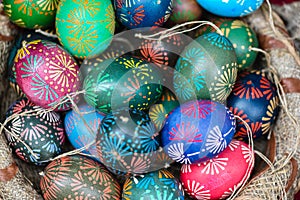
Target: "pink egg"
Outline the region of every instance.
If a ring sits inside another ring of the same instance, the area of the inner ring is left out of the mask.
[[[248,180],[254,166],[254,154],[248,144],[244,142],[236,140],[233,140],[230,144],[224,151],[214,158],[198,164],[183,165],[181,169],[180,178],[185,191],[192,197],[196,199],[223,199],[229,196],[244,183]]]
[[[33,103],[44,108],[50,108],[57,105],[67,95],[78,91],[80,83],[78,75],[79,71],[78,65],[68,52],[56,44],[48,41],[39,40],[35,40],[24,45],[19,51],[15,59],[16,79],[17,83],[21,89]],[[66,103],[60,104],[56,107],[56,111],[68,110],[71,106],[71,102],[67,101]]]

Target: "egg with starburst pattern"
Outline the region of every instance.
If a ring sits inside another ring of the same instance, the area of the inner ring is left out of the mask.
[[[168,116],[161,132],[162,145],[166,153],[174,160],[179,163],[186,164],[197,163],[214,157],[221,153],[226,148],[233,138],[235,131],[235,121],[234,116],[230,110],[222,104],[208,100],[201,100],[197,101],[193,101],[182,104],[171,112]]]
[[[31,102],[26,98],[21,98],[12,104],[8,110],[6,114],[6,118],[13,118],[5,125],[6,129],[5,133],[11,147],[18,157],[24,161],[38,165],[46,164],[53,158],[61,153],[63,144],[65,140],[64,129],[63,123],[60,117],[60,115],[55,112],[51,111],[47,111]]]
[[[229,96],[227,104],[228,106],[234,114],[239,116],[243,120],[238,120],[236,134],[235,138],[247,140],[248,136],[247,128],[245,127],[244,123],[247,123],[251,129],[253,139],[254,138],[258,138],[263,135],[268,134],[275,120],[279,110],[279,98],[276,91],[275,85],[268,79],[267,75],[263,72],[258,70],[252,71],[245,71],[239,74],[239,77],[230,96]]]

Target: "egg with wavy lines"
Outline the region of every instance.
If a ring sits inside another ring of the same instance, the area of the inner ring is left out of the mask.
[[[186,164],[198,163],[214,157],[221,153],[230,143],[235,133],[236,124],[234,116],[230,110],[222,104],[208,100],[201,100],[197,101],[193,101],[182,104],[169,113],[164,126],[160,134],[161,135],[162,145],[166,153],[174,160],[179,163]]]
[[[264,0],[197,0],[197,1],[201,6],[201,7],[210,12],[216,15],[226,17],[242,17],[250,14],[256,11],[263,4]]]
[[[49,108],[53,108],[57,111],[62,111],[70,109],[72,105],[71,101],[65,99],[69,95],[78,91],[80,87],[79,75],[79,67],[71,55],[61,47],[55,43],[44,40],[35,40],[28,43],[19,50],[15,59],[14,63],[16,71],[16,80],[18,85],[28,99],[37,105],[47,109]],[[77,102],[76,97],[72,99]],[[66,102],[62,102],[64,98]]]
[[[5,125],[6,129],[5,133],[11,147],[18,157],[26,162],[33,163],[37,165],[42,165],[48,163],[51,159],[60,154],[62,150],[62,146],[65,140],[64,129],[63,123],[60,115],[52,111],[47,112],[42,108],[29,101],[27,98],[21,98],[13,103],[10,107],[6,113],[6,118],[12,117],[12,119]],[[20,137],[19,141],[16,137]],[[32,151],[28,148],[29,146]],[[26,116],[26,112],[28,113]],[[23,141],[24,143],[20,142]]]
[[[132,0],[114,0],[114,5],[116,12],[116,16],[119,21],[125,26],[130,29],[136,28],[149,27],[155,28],[156,27],[161,27],[167,20],[172,12],[172,6],[173,0],[161,0],[157,1],[149,0],[138,0],[140,1]]]

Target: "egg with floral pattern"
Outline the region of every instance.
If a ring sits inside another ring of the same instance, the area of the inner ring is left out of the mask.
[[[23,29],[25,30],[21,30],[18,35],[15,39],[14,44],[11,50],[10,50],[7,67],[8,67],[8,79],[10,83],[10,86],[15,90],[19,97],[20,96],[24,96],[24,94],[21,90],[16,82],[16,72],[14,64],[14,60],[17,54],[18,50],[22,48],[23,46],[29,42],[36,40],[46,40],[58,43],[57,39],[50,37],[48,37],[40,33],[39,33],[32,30]]]
[[[179,181],[170,172],[164,169],[157,171],[148,173],[141,176],[136,176],[128,178],[125,183],[123,187],[122,199],[127,200],[153,199],[154,200],[162,199],[183,200],[184,198],[184,193],[181,185]]]
[[[248,139],[247,129],[243,123],[247,123],[251,129],[253,138],[258,138],[265,134],[268,134],[270,130],[273,123],[274,123],[279,110],[279,98],[276,91],[275,85],[269,80],[264,72],[257,70],[252,71],[245,71],[240,74],[232,92],[228,99],[227,105],[234,114],[239,116],[243,121],[239,120],[237,121],[236,138],[241,139]]]
[[[23,28],[36,29],[54,27],[55,17],[56,13],[58,4],[59,4],[59,0],[17,0],[19,1],[13,0],[5,0],[3,1],[5,13],[9,16],[11,21],[19,26]]]
[[[13,118],[5,125],[6,129],[5,133],[11,147],[18,157],[27,162],[33,163],[37,165],[46,164],[51,159],[61,153],[61,148],[64,143],[65,139],[63,122],[58,114],[52,111],[47,111],[40,107],[34,104],[25,98],[21,98],[11,105],[6,114],[6,118]],[[33,152],[30,151],[29,146]],[[19,137],[19,141],[16,137]]]
[[[86,148],[83,152],[91,155],[97,158],[96,144],[95,146],[97,132],[99,128],[101,121],[105,116],[104,114],[96,111],[95,108],[90,106],[86,104],[80,104],[76,110],[71,110],[67,112],[64,121],[65,128],[66,130],[66,134],[70,142],[75,149],[80,149],[85,147]]]
[[[130,110],[126,109],[121,110],[115,111],[111,114],[106,115],[102,121],[97,135],[97,139],[96,143],[100,161],[110,168],[121,171],[128,170],[129,173],[136,173],[141,171],[131,171],[130,160],[131,162],[132,157],[138,156],[141,161],[144,156],[148,163],[149,164],[144,164],[143,168],[138,168],[138,170],[147,170],[149,166],[150,162],[148,155],[158,150],[160,146],[159,135],[154,125],[151,121],[149,115],[142,111],[135,109]]]
[[[229,109],[220,103],[208,100],[202,100],[198,101],[193,101],[182,104],[170,113],[167,118],[164,126],[160,134],[161,134],[162,145],[166,153],[175,161],[184,164],[197,163],[214,157],[221,153],[230,143],[235,133],[235,120],[233,115]]]
[[[233,140],[226,149],[217,156],[206,161],[196,164],[192,164],[188,165],[184,164],[181,169],[180,175],[180,179],[183,186],[185,192],[192,198],[201,200],[206,199],[216,200],[221,199],[225,199],[230,196],[233,192],[237,191],[242,185],[246,183],[250,176],[254,166],[254,153],[247,143],[241,141]]]
[[[19,50],[15,60],[16,78],[17,83],[28,99],[37,105],[47,109],[54,107],[56,111],[63,111],[71,108],[71,101],[61,102],[66,96],[79,90],[80,84],[78,75],[79,71],[79,67],[70,54],[57,44],[49,41],[41,40],[35,40],[28,43]]]
[[[201,6],[201,7],[210,12],[216,15],[226,17],[242,17],[250,14],[257,10],[263,4],[264,0],[208,0],[197,0],[197,1]]]
[[[163,25],[167,20],[172,12],[172,6],[173,0],[161,0],[157,1],[149,0],[138,0],[140,1],[132,0],[114,0],[114,5],[116,12],[116,16],[119,21],[125,26],[130,29],[136,28],[149,27],[159,27]]]
[[[88,104],[95,107],[99,111],[107,114],[116,109],[125,108],[144,110],[148,109],[153,104],[160,98],[162,91],[162,79],[159,68],[141,59],[131,56],[125,56],[114,59],[108,59],[101,63],[97,68],[93,68],[84,79],[83,88],[86,91],[84,97]]]
[[[239,70],[244,70],[242,69],[250,68],[254,63],[256,59],[257,55],[257,51],[254,51],[253,48],[258,48],[259,44],[255,32],[245,23],[241,20],[228,18],[223,18],[213,17],[210,21],[217,25],[223,33],[230,41],[233,45],[235,52],[237,56],[237,66]],[[197,35],[200,33],[215,32],[216,30],[210,26],[206,26],[199,29]]]
[[[189,44],[181,54],[176,64],[174,74],[173,81],[175,93],[178,99],[182,102],[198,99],[209,99],[220,102],[224,102],[231,92],[237,76],[237,60],[233,45],[226,37],[215,33],[208,33],[197,38]]]
[[[99,54],[103,52],[109,45],[111,41],[114,34],[115,28],[115,16],[112,4],[110,0],[87,0],[89,1],[81,0],[76,1],[72,0],[61,0],[57,10],[55,25],[58,38],[64,48],[74,56],[82,59],[88,56],[94,56]]]
[[[119,184],[117,181],[104,166],[93,160],[89,158],[82,156],[77,155],[75,156],[67,156],[53,161],[46,167],[44,171],[40,182],[40,186],[43,196],[45,200],[68,199],[102,199],[119,200],[121,196],[121,189]]]

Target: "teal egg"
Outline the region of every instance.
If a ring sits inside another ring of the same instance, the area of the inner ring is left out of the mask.
[[[182,187],[180,183],[169,171],[164,169],[154,172],[148,173],[142,176],[137,176],[128,178],[125,182],[123,187],[122,200],[136,200],[147,199],[152,200],[156,199],[167,200],[184,200],[184,193]]]
[[[237,58],[232,43],[224,36],[214,33],[208,33],[197,38],[187,46],[180,56],[175,67],[177,69],[174,73],[174,87],[176,96],[179,100],[184,102],[197,99],[209,99],[220,102],[224,102],[231,92],[237,77]]]
[[[59,39],[64,48],[70,52],[74,56],[78,58],[84,58],[88,56],[95,55],[102,53],[109,45],[112,39],[115,29],[115,17],[113,8],[112,4],[110,0],[97,0],[81,1],[65,0],[61,0],[57,10],[56,21],[56,31]]]
[[[129,108],[143,110],[147,109],[159,99],[162,93],[162,78],[160,74],[159,68],[141,59],[130,56],[126,56],[113,59],[109,59],[99,64],[98,68],[93,68],[84,79],[83,87],[85,91],[84,98],[89,105],[96,107],[97,110],[104,113],[110,113],[112,110],[122,108]]]

